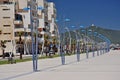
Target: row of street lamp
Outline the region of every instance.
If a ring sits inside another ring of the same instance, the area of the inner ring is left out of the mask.
[[[31,35],[32,45],[32,50],[31,48],[32,52],[33,68],[33,71],[37,71],[38,61],[38,28],[39,24],[38,26],[39,23],[37,11],[39,10],[43,10],[44,8],[40,6],[37,5],[36,2],[37,4],[36,0],[30,0],[30,7],[23,8],[23,10],[27,11],[30,10],[30,17],[31,31]],[[36,37],[35,38],[37,39],[34,39],[34,29],[35,27]],[[35,40],[36,40],[36,41],[35,42]]]
[[[40,9],[38,10],[43,10],[43,8],[41,7],[36,6],[36,1],[32,0],[31,1],[30,8],[24,8],[24,10],[30,10],[31,25],[31,29],[32,37],[31,35],[32,43],[32,55],[33,59],[32,57],[33,61],[33,71],[37,71],[38,61],[37,62],[38,58],[38,53],[37,55],[38,49],[38,35],[37,37],[38,33],[38,29],[37,31],[38,25],[38,18],[34,18],[37,17],[37,10]],[[65,63],[65,52],[63,50],[63,46],[65,46],[64,41],[62,43],[62,38],[60,32],[62,30],[58,30],[59,36],[59,48],[58,46],[59,50],[59,54],[61,55],[61,62],[63,66]],[[72,31],[75,33],[76,41],[76,50],[77,60],[79,63],[80,59],[80,37],[81,39],[80,34],[78,34],[76,30]],[[83,26],[80,26],[81,30],[82,28],[82,34],[83,32],[84,36],[82,40],[85,39],[86,58],[88,59],[89,58],[88,43],[88,34],[87,30],[85,30]],[[92,32],[95,33],[91,35],[98,38],[99,38],[106,42],[107,48],[106,47],[106,52],[110,51],[109,50],[110,40],[104,36],[100,34],[96,33],[98,32]],[[65,26],[63,26],[66,31],[68,32],[69,36],[69,41],[70,39],[69,44],[69,49],[71,53],[71,43],[72,39],[70,31],[68,27],[67,25],[66,27],[67,22],[68,22],[71,20],[67,18],[67,19],[64,20]],[[34,34],[33,30],[34,26],[36,29],[36,42],[35,44],[34,38]],[[93,41],[92,44],[93,58],[94,56],[94,45],[95,41]],[[72,26],[73,30],[75,27],[76,26]],[[99,51],[97,47],[97,53],[98,55],[98,51]],[[100,52],[102,48],[100,46]],[[56,20],[57,22],[59,21],[57,20]],[[90,29],[89,32],[91,31]],[[34,12],[34,16],[33,14]],[[35,22],[35,26],[34,24]],[[60,29],[59,27],[58,29]],[[65,34],[64,32],[63,34]]]
[[[87,32],[86,28],[85,30],[83,26],[80,26],[81,30],[82,28],[82,33],[84,33],[85,42],[86,50],[86,57],[88,60],[89,56],[88,43],[88,38],[89,40],[88,33],[92,33],[90,35],[92,36],[91,40],[92,39],[91,43],[92,41],[92,49],[93,57],[95,57],[95,43],[98,42],[94,40],[94,37],[98,38],[103,40],[103,42],[106,42],[107,48],[106,52],[110,51],[109,50],[110,40],[104,36],[103,38],[103,36],[104,35],[100,34],[91,30],[88,30]],[[72,31],[75,33],[76,39],[76,50],[77,60],[79,63],[80,59],[80,45],[78,40],[81,40],[79,39],[78,38],[78,32],[77,34],[76,30]],[[104,54],[104,50],[105,48],[103,48],[103,44],[101,44],[100,47],[100,49],[98,49],[98,44],[97,47],[97,56],[99,56],[99,50],[101,55],[102,54],[102,50]],[[66,29],[68,32],[70,40],[70,44],[69,42],[70,48],[69,48],[71,51],[71,41],[72,37],[71,39],[71,34],[69,29],[66,25],[64,29]],[[62,49],[60,54],[62,54],[61,59],[62,59],[62,63],[64,66],[65,62],[65,54]],[[70,19],[65,20],[68,21],[70,21]],[[72,26],[72,28],[75,28],[75,26]],[[101,37],[100,35],[101,35],[102,35]],[[104,46],[105,47],[105,43]],[[63,44],[62,46],[64,46]]]

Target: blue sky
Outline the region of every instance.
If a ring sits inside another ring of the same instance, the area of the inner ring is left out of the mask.
[[[49,1],[53,1],[55,3],[57,10],[57,18],[62,21],[64,17],[65,18],[69,18],[71,20],[69,24],[69,25],[73,26],[72,25],[80,27],[79,26],[81,25],[87,27],[91,25],[91,24],[95,24],[97,26],[105,28],[112,29],[120,30],[120,0],[46,0]]]

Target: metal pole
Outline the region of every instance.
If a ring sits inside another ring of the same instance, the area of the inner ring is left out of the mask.
[[[95,56],[94,49],[94,41],[93,30],[90,29],[89,32],[90,36],[91,36],[92,48],[93,58]]]
[[[68,27],[64,28],[68,31],[70,40],[70,53],[71,51],[71,35],[69,30]]]
[[[95,57],[94,48],[94,43],[92,43],[92,45],[93,57]]]
[[[60,37],[60,32],[59,32],[59,29],[60,29],[61,32],[61,28],[58,29],[58,27],[57,27],[57,32],[58,32],[58,38],[59,38],[59,47],[58,47],[58,52],[60,55],[61,56],[61,62],[63,66],[65,64],[65,56],[63,51],[63,45],[62,45],[62,42],[61,39],[63,39]],[[57,21],[56,21],[57,22]],[[56,26],[57,26],[57,25]]]
[[[99,50],[98,52],[99,48],[98,50],[99,46],[98,48],[98,42],[96,38],[98,34],[97,32],[93,32],[95,33],[93,34],[95,39],[95,44],[97,52],[97,56],[99,56]]]
[[[31,23],[30,21],[31,25],[31,33],[32,45],[32,54],[33,66],[33,71],[37,70],[35,68],[35,61],[34,48],[34,39],[33,26],[33,17],[32,13],[33,7],[33,0],[31,0],[30,9],[30,17]]]
[[[88,41],[87,36],[87,29],[85,33],[86,41],[86,57],[88,60],[89,56],[88,47],[87,43],[88,45],[88,43],[87,39]]]
[[[61,47],[60,52],[62,65],[65,65],[65,54],[63,50],[63,45],[61,43],[61,45],[60,49]]]
[[[79,63],[80,59],[80,52],[78,39],[77,33],[78,32],[74,31],[76,35],[76,50],[77,60]]]
[[[62,42],[60,46],[60,53],[62,65],[65,65],[65,58],[64,47],[63,49],[64,45],[63,43],[65,42]],[[64,34],[63,36],[63,40],[61,41],[64,41]]]
[[[35,56],[36,54],[35,59],[36,57],[35,61],[36,59],[36,70],[37,72],[38,60],[38,20],[36,20],[36,52]]]
[[[61,45],[60,39],[60,35],[59,31],[58,26],[56,23],[55,25],[57,29],[57,31],[58,35],[57,33],[58,37],[58,43],[59,41],[58,48],[58,54],[60,54],[60,43]],[[57,22],[57,21],[56,20],[56,22]]]
[[[98,48],[99,48],[97,44],[97,55],[98,57],[99,55],[99,49]]]
[[[95,43],[93,31],[92,29],[92,34],[93,40],[92,45],[93,57],[95,57],[95,53],[94,48],[95,50],[94,41]]]

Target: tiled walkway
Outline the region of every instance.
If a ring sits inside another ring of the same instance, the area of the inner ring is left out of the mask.
[[[60,57],[56,58],[43,59],[38,61],[38,72],[33,72],[32,67],[32,61],[20,63],[14,64],[0,65],[0,80],[120,80],[120,50],[113,50],[109,52],[99,56],[95,55],[95,57],[92,57],[92,53],[90,53],[89,59],[86,59],[86,55],[84,54],[81,55],[81,59],[80,62],[77,62],[76,57],[76,55],[71,56],[67,56],[66,59],[66,63],[65,65],[61,65],[61,59]]]

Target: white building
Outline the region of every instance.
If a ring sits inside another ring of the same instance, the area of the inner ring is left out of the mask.
[[[31,29],[30,24],[30,10],[25,10],[23,9],[30,7],[28,6],[29,2],[28,0],[15,0],[16,5],[15,6],[15,19],[14,23],[15,25],[15,33],[16,47],[17,52],[20,52],[18,51],[19,45],[19,39],[21,34],[21,38],[24,45],[21,47],[24,47],[24,54],[31,52],[27,49],[30,48],[31,48],[29,44],[29,43],[26,42],[31,40],[30,34],[31,36],[31,31],[30,27]],[[28,51],[25,51],[26,50]]]
[[[12,52],[9,50],[13,50],[11,46],[13,45],[12,42],[14,41],[15,43],[13,44],[16,46],[16,50],[15,49],[14,47],[14,51],[16,51],[17,49],[17,47],[19,43],[20,35],[24,45],[23,48],[24,46],[24,51],[25,55],[27,53],[26,48],[32,49],[30,48],[31,44],[29,45],[25,45],[30,43],[27,43],[27,41],[31,41],[31,33],[30,16],[30,10],[23,10],[26,8],[30,8],[30,0],[0,0],[0,31],[0,40],[5,40],[7,41],[6,46],[7,46],[5,51],[8,52]],[[50,2],[50,3],[45,0],[36,0],[37,6],[38,7],[37,10],[37,15],[38,23],[37,28],[38,26],[38,32],[39,36],[38,37],[40,43],[43,38],[44,41],[44,36],[46,36],[50,37],[51,35],[51,34],[55,36],[56,31],[55,29],[57,28],[55,23],[56,15],[56,11],[54,3]]]
[[[49,2],[48,5],[48,20],[50,24],[50,32],[52,36],[55,36],[57,29],[56,22],[55,24],[56,17],[56,13],[55,4],[53,2]]]
[[[8,3],[8,0],[1,0],[0,3],[0,41],[5,41],[6,42],[5,45],[6,45],[5,52],[10,52],[14,50],[15,52],[14,48],[15,50],[15,47],[14,44],[15,46],[14,41],[14,22],[15,16],[14,18],[15,11],[14,6],[15,4],[14,3],[9,1]],[[0,49],[0,55],[1,53],[1,47]]]

